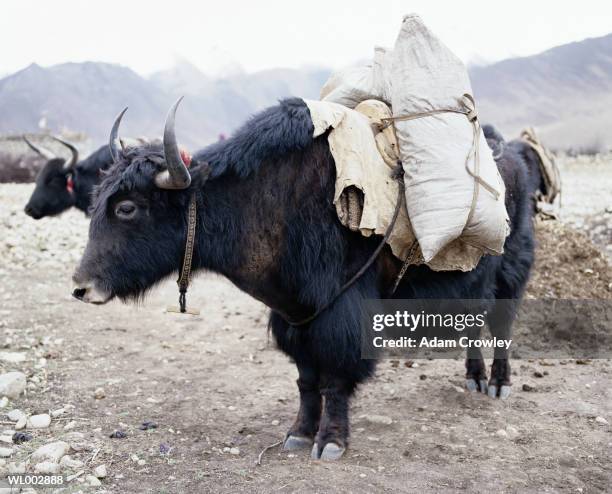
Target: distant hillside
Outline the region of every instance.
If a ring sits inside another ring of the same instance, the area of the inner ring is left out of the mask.
[[[182,142],[191,147],[198,147],[217,139],[220,133],[228,134],[256,111],[275,103],[279,98],[295,95],[316,98],[320,88],[328,75],[327,71],[304,71],[281,69],[260,72],[249,76],[240,74],[228,79],[212,80],[191,65],[182,63],[170,70],[158,73],[146,80],[128,68],[111,64],[87,62],[83,63],[68,63],[46,68],[33,64],[25,69],[0,80],[0,107],[2,114],[0,121],[0,134],[28,132],[35,132],[42,126],[54,132],[64,131],[83,132],[98,142],[106,141],[114,117],[124,106],[130,106],[122,125],[122,134],[131,136],[144,135],[155,137],[160,135],[168,108],[179,95],[187,95],[176,124]]]
[[[180,62],[171,69],[143,78],[128,68],[111,64],[88,62],[65,64],[44,68],[34,64],[0,80],[0,133],[36,132],[41,126],[52,131],[84,132],[97,143],[105,142],[113,118],[125,105],[130,107],[122,128],[124,135],[160,136],[167,109],[179,95],[187,95],[176,124],[182,142],[189,147],[199,147],[217,139],[220,133],[228,134],[255,112],[287,96],[316,98],[330,71],[322,69],[277,69],[248,74],[238,72],[221,79],[208,77],[190,63]],[[612,90],[612,35],[564,45],[530,57],[510,59],[487,66],[471,67],[470,72],[482,121],[496,124],[508,138],[514,138],[525,125],[535,125],[548,144],[556,148],[612,146]]]
[[[539,129],[540,133],[550,146],[560,148],[602,146],[612,147],[612,34],[606,36],[560,46],[530,57],[509,59],[484,67],[471,68],[471,77],[480,112],[483,119],[495,123],[507,136],[514,136],[526,125],[532,125]]]

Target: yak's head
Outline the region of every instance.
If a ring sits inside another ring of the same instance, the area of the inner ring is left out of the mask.
[[[71,153],[71,158],[67,160],[56,156],[49,150],[35,145],[24,136],[24,140],[32,150],[47,160],[45,164],[38,174],[36,179],[35,188],[29,200],[24,209],[25,213],[35,219],[59,214],[73,206],[75,202],[74,193],[72,187],[72,176],[74,167],[78,161],[78,151],[73,145],[56,137],[52,137],[57,141],[68,147]]]
[[[137,299],[149,288],[178,269],[185,243],[186,217],[191,190],[200,185],[200,177],[206,174],[207,165],[196,166],[193,170],[194,182],[188,169],[189,159],[178,147],[174,129],[175,112],[180,100],[170,110],[166,123],[162,144],[151,144],[138,147],[123,148],[118,137],[118,130],[121,118],[127,109],[118,116],[112,128],[110,139],[110,149],[114,164],[109,168],[94,195],[88,241],[85,252],[73,277],[75,285],[73,296],[84,302],[103,304],[115,297],[123,299]]]

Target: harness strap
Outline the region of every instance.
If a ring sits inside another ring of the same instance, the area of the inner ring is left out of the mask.
[[[408,268],[412,263],[414,261],[413,257],[415,253],[418,248],[419,243],[415,240],[411,246],[403,262],[403,264],[395,279],[394,283],[392,287],[389,291],[387,295],[388,298],[393,296],[405,274]]]
[[[349,288],[367,271],[377,258],[384,247],[392,232],[396,223],[403,200],[405,197],[405,189],[403,177],[404,172],[400,161],[393,175],[398,182],[398,194],[394,214],[382,240],[366,262],[348,281],[344,283],[336,293],[329,301],[319,308],[310,316],[304,319],[297,321],[291,321],[282,314],[276,311],[286,322],[295,327],[302,326],[311,322],[316,319],[319,315],[327,309]]]
[[[186,305],[186,294],[191,278],[191,272],[193,257],[193,250],[195,241],[197,212],[197,205],[195,193],[193,193],[190,198],[188,213],[188,223],[185,250],[183,262],[179,278],[178,278],[177,282],[179,289],[179,300],[180,312],[183,313],[187,312]]]

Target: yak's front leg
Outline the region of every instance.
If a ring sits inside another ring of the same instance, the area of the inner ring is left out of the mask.
[[[316,436],[311,455],[313,459],[336,460],[343,455],[348,445],[349,431],[349,401],[355,386],[348,384],[346,380],[338,377],[333,377],[323,375],[320,384],[320,390],[324,400],[323,411],[318,432]]]
[[[319,389],[319,377],[316,371],[312,367],[298,364],[299,377],[297,381],[300,397],[300,404],[297,417],[293,425],[288,432],[282,448],[288,451],[311,447],[318,429],[321,416],[321,395]]]

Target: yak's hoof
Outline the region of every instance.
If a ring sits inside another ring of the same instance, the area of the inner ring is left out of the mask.
[[[503,385],[499,388],[495,385],[489,385],[488,392],[488,396],[492,398],[496,398],[498,397],[503,400],[505,400],[510,396],[511,392],[511,386],[507,385]]]
[[[310,447],[313,442],[311,438],[300,436],[288,435],[283,444],[283,451],[293,451],[297,450],[306,449]]]
[[[335,443],[331,442],[325,445],[322,451],[319,451],[318,443],[314,443],[311,453],[311,458],[314,459],[329,460],[331,461],[340,459],[343,455],[346,449],[346,448],[340,446]]]
[[[471,378],[467,378],[469,379],[466,379],[466,388],[471,392],[478,391],[483,393],[487,393],[487,381],[483,379],[478,381],[478,384],[475,379]]]
[[[499,398],[503,400],[507,399],[510,396],[511,392],[511,386],[506,385],[502,385],[500,389]]]

